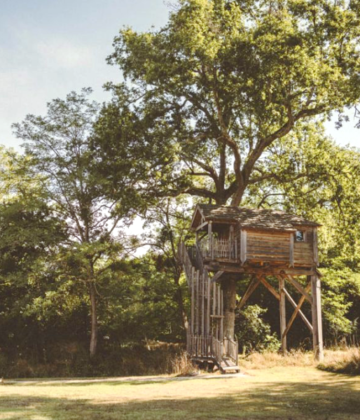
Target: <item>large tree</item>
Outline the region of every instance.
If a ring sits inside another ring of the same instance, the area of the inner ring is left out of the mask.
[[[91,321],[90,356],[95,356],[98,342],[98,302],[101,297],[98,288],[107,271],[115,269],[125,245],[120,241],[120,225],[131,219],[133,210],[137,207],[138,200],[131,183],[135,183],[134,177],[131,176],[127,156],[123,156],[123,165],[116,170],[122,181],[117,184],[119,191],[113,191],[112,181],[101,177],[102,170],[93,147],[93,127],[98,115],[99,105],[87,99],[92,90],[86,89],[80,94],[70,93],[65,100],[57,99],[48,104],[46,117],[28,115],[22,123],[14,125],[15,135],[24,141],[26,154],[31,163],[34,176],[39,176],[53,214],[66,226],[67,237],[63,240],[53,264],[57,264],[58,275],[85,286],[89,297]]]
[[[153,139],[158,150],[163,146],[169,156],[159,164],[158,173],[165,183],[156,192],[161,195],[186,193],[222,204],[240,205],[249,187],[273,179],[281,182],[276,166],[270,171],[264,163],[271,152],[271,146],[283,139],[301,124],[313,119],[320,119],[355,105],[360,97],[360,49],[360,4],[358,0],[346,1],[290,1],[180,0],[170,17],[167,25],[160,30],[138,33],[129,28],[122,29],[114,42],[114,52],[107,60],[122,70],[125,82],[119,85],[111,84],[107,86],[115,94],[112,106],[125,95],[137,119],[142,122],[142,138]],[[110,153],[116,157],[116,141]],[[234,307],[235,295],[233,291],[230,306]],[[234,285],[228,282],[226,287],[234,291]]]

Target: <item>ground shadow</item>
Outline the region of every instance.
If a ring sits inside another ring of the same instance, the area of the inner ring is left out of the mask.
[[[123,419],[127,420],[190,419],[274,419],[298,420],[313,419],[330,420],[360,419],[360,395],[358,381],[338,378],[337,380],[320,383],[307,383],[271,382],[264,386],[257,386],[253,384],[248,389],[232,387],[232,381],[227,382],[229,388],[227,393],[223,396],[195,398],[186,398],[176,395],[172,392],[167,395],[159,395],[153,399],[146,399],[146,395],[142,395],[143,401],[121,401],[121,383],[117,382],[111,386],[118,386],[119,392],[119,401],[101,401],[101,395],[96,402],[89,399],[75,399],[22,396],[18,395],[0,396],[0,419],[19,420],[42,418],[49,420],[113,420]]]

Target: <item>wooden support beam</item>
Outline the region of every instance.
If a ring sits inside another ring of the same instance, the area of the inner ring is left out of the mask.
[[[211,281],[209,277],[208,272],[205,270],[207,282],[207,319],[206,323],[207,327],[206,328],[206,333],[208,337],[211,334],[210,329],[210,315],[211,297]]]
[[[199,290],[200,276],[200,272],[198,271],[196,271],[196,296],[195,303],[196,301],[195,313],[195,317],[196,321],[195,326],[195,332],[198,336],[200,332],[200,330],[199,332],[200,326],[199,318],[200,316],[200,300],[199,302],[200,297]]]
[[[208,221],[205,222],[199,225],[196,229],[197,232],[203,228],[208,225]]]
[[[284,334],[287,335],[293,323],[296,318],[298,313],[306,299],[304,295],[303,294],[300,298],[299,302],[296,307],[288,323],[285,331]],[[311,286],[311,281],[306,287],[305,289],[306,291],[310,290]],[[312,331],[312,327],[311,325],[311,329]]]
[[[314,262],[316,265],[317,266],[319,265],[318,250],[318,239],[317,228],[314,228],[313,235],[313,248]]]
[[[259,278],[262,284],[273,294],[276,299],[280,301],[280,296],[278,292],[271,286],[265,278],[264,276],[260,276]]]
[[[324,357],[323,348],[323,338],[322,323],[321,300],[321,283],[319,277],[315,276],[311,276],[311,283],[313,303],[312,308],[312,314],[313,336],[313,344],[315,359],[321,361],[322,361]]]
[[[278,273],[284,273],[288,275],[295,276],[304,276],[311,275],[315,274],[316,270],[310,269],[299,269],[295,268],[291,269],[291,268],[289,269],[279,270]]]
[[[216,300],[217,302],[216,293],[217,289],[216,288],[216,283],[213,283],[213,302],[212,315],[216,315]]]
[[[291,296],[288,291],[284,287],[284,292],[287,298],[295,310],[292,317],[291,318],[285,331],[285,335],[286,335],[297,315],[298,314],[299,314],[308,328],[309,328],[310,332],[313,332],[313,327],[304,314],[301,310],[301,307],[305,299],[305,295],[302,295],[300,299],[299,304],[296,304],[296,303]],[[292,319],[293,315],[294,317],[293,321]],[[292,321],[290,325],[290,323],[291,319]]]
[[[211,260],[215,259],[214,258],[213,240],[212,227],[212,223],[211,220],[208,224],[208,232],[209,248],[209,252]]]
[[[241,299],[237,305],[237,307],[239,310],[244,306],[246,302],[252,294],[256,289],[260,283],[260,281],[258,278],[254,277],[250,280],[250,281],[246,290],[244,294]]]
[[[217,282],[224,272],[225,271],[218,271],[213,277],[211,280],[212,284],[213,283]]]
[[[220,322],[220,341],[222,342],[224,338],[224,302],[223,291],[224,290],[220,289],[220,313],[221,317]]]
[[[229,258],[233,258],[233,253],[234,235],[234,226],[232,225],[230,225],[229,230],[229,237],[228,246],[229,246],[228,250],[229,254]]]
[[[247,256],[247,231],[245,230],[241,230],[240,233],[240,243],[241,241],[240,248],[240,260],[242,265],[246,262]]]
[[[192,268],[191,273],[191,334],[194,335],[195,331],[194,322],[195,324],[195,270],[196,269]]]
[[[201,278],[202,276],[202,293],[201,300],[202,298],[201,307],[201,333],[204,337],[205,333],[205,283],[206,279],[205,272],[203,272]]]
[[[290,233],[290,267],[294,267],[294,233]]]
[[[305,297],[309,302],[311,305],[313,302],[313,301],[312,297],[308,294],[300,283],[292,277],[290,275],[286,274],[284,277],[303,295],[305,296]]]
[[[281,346],[281,350],[283,354],[286,354],[287,350],[287,339],[285,334],[286,328],[286,304],[285,291],[284,293],[285,287],[285,281],[283,277],[279,277],[279,285],[280,303],[279,307],[280,311],[280,326]]]

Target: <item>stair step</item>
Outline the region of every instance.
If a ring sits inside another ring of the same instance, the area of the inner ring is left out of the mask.
[[[230,366],[226,367],[221,367],[221,370],[224,372],[233,371],[240,372],[240,368],[237,366]]]

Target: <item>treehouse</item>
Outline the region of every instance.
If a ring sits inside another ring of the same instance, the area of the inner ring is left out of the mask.
[[[224,316],[229,309],[224,298],[224,291],[229,280],[246,276],[249,280],[248,287],[236,306],[239,311],[259,285],[263,285],[279,302],[281,344],[284,353],[287,347],[286,337],[296,317],[300,316],[312,334],[315,357],[320,360],[323,356],[323,348],[320,291],[320,273],[317,268],[318,258],[317,228],[321,225],[298,216],[278,211],[201,204],[196,206],[190,227],[196,234],[195,246],[186,246],[182,242],[179,247],[179,258],[183,265],[191,295],[191,306],[190,325],[187,338],[187,350],[194,361],[213,363],[217,365],[223,373],[230,371],[238,371],[238,344],[228,329],[224,332]],[[306,301],[312,306],[312,322],[309,321],[301,309]],[[294,308],[294,312],[288,320],[286,314],[286,299]],[[300,299],[296,303],[290,293],[290,287],[300,293]],[[267,279],[269,277],[277,279],[278,288],[273,287]]]

